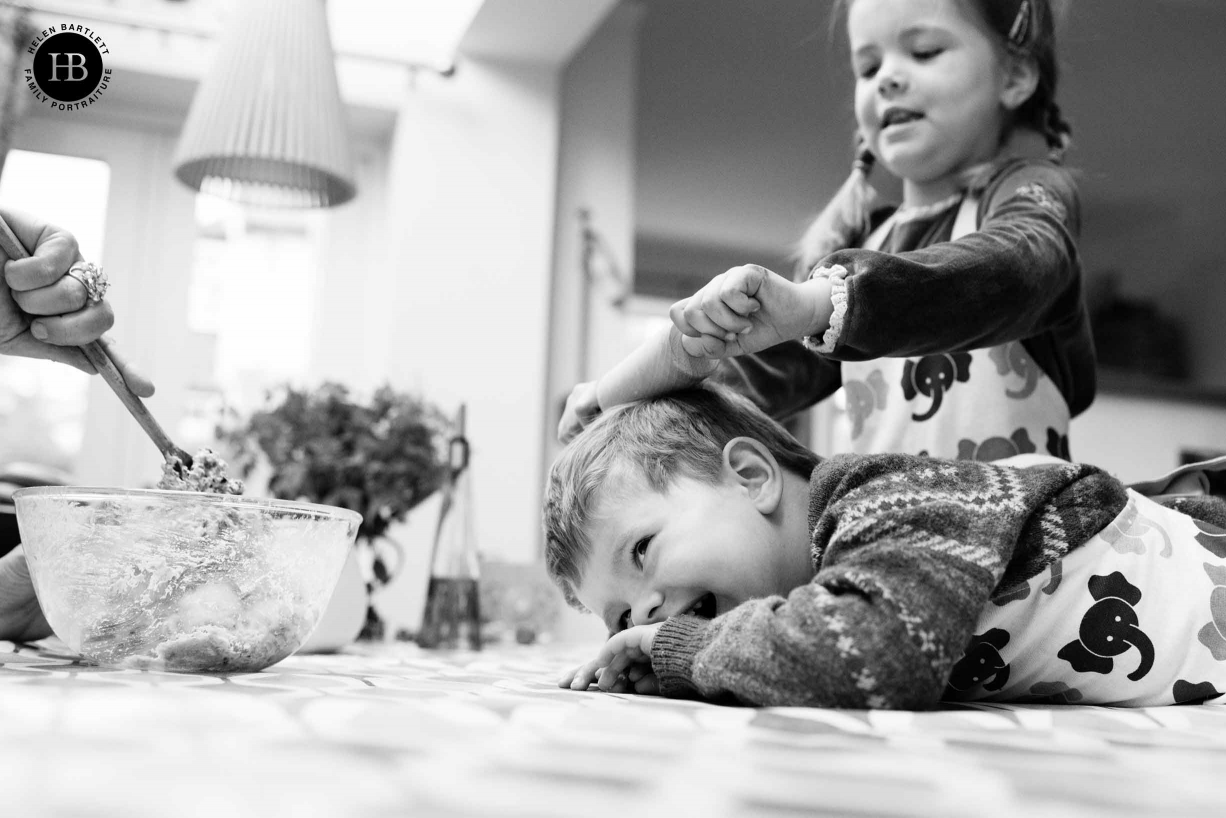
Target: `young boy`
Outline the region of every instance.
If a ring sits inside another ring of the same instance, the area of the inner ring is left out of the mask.
[[[550,472],[544,511],[548,571],[571,605],[603,617],[611,636],[596,658],[562,677],[562,687],[625,690],[756,705],[928,709],[944,699],[1141,706],[1226,700],[1226,502],[1204,497],[1171,504],[1194,510],[1199,518],[1150,500],[1094,467],[1034,455],[989,463],[899,455],[843,455],[821,460],[743,398],[710,385],[604,412],[563,451]]]

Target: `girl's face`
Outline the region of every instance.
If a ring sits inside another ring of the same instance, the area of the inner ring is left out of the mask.
[[[852,0],[847,16],[853,68],[856,76],[856,117],[862,135],[877,158],[904,182],[904,196],[909,205],[934,201],[959,190],[961,172],[993,157],[998,150],[1012,100],[1007,93],[1009,80],[1004,52],[970,10],[963,9],[958,0]]]

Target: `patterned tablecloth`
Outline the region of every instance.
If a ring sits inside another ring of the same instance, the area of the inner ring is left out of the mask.
[[[505,647],[481,652],[427,652],[410,645],[355,646],[342,654],[293,657],[262,673],[224,677],[115,670],[85,665],[53,642],[34,647],[0,642],[0,816],[158,816],[345,816],[705,816],[1044,816],[1226,816],[1226,706],[1192,706],[1134,710],[1072,706],[968,706],[928,713],[736,708],[635,696],[559,690],[553,683],[561,669],[587,656],[587,649]]]

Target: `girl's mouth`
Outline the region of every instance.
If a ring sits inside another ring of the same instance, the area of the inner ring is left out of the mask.
[[[905,124],[922,118],[922,114],[917,112],[899,108],[890,108],[882,116],[880,122],[880,128],[883,130],[895,125]]]

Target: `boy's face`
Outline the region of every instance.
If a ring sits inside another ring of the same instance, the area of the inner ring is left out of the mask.
[[[728,611],[746,600],[774,595],[785,595],[812,575],[798,576],[797,560],[788,560],[779,530],[764,513],[760,493],[728,473],[715,485],[684,476],[677,478],[664,494],[653,490],[636,468],[616,467],[602,486],[589,529],[591,552],[575,594],[582,604],[603,619],[610,632],[659,621],[687,612],[711,618]]]

